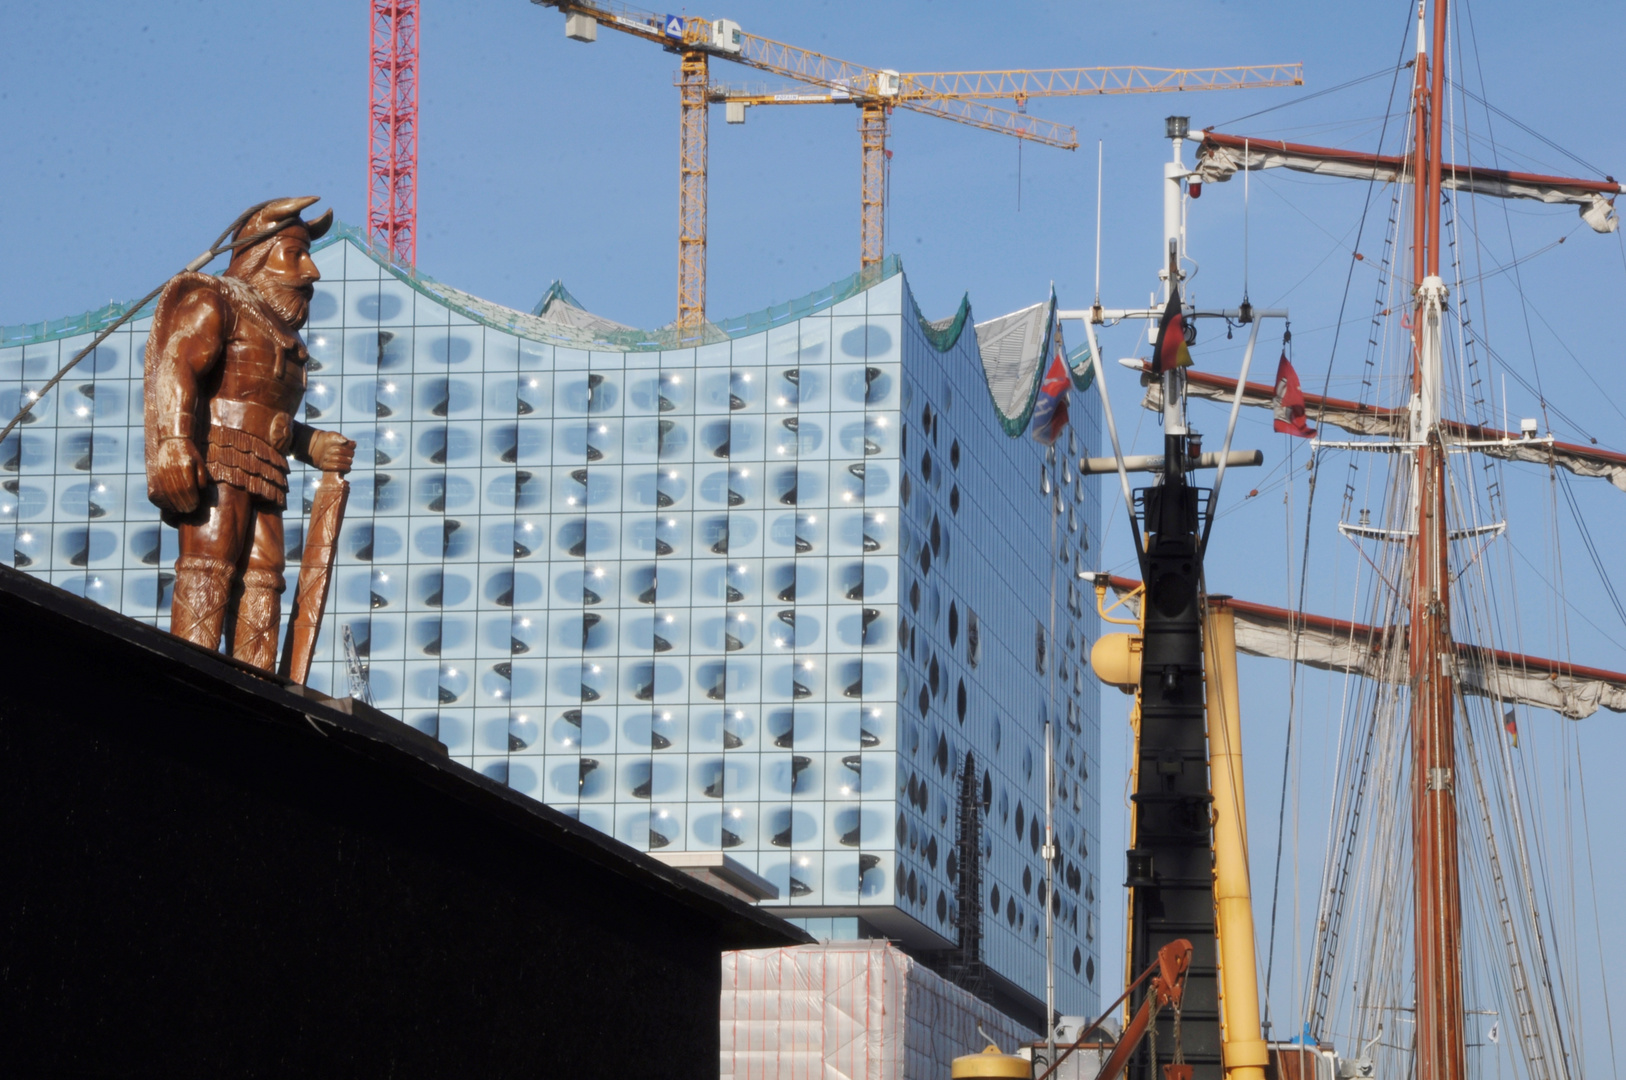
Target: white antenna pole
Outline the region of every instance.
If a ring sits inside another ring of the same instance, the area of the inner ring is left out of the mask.
[[[1183,143],[1188,132],[1187,117],[1168,117],[1166,121],[1166,130],[1173,147],[1172,160],[1164,165],[1164,225],[1159,274],[1165,285],[1163,298],[1166,303],[1180,290],[1180,257],[1185,254],[1182,243],[1184,202],[1183,182],[1188,172],[1183,162]],[[1185,373],[1178,367],[1162,372],[1164,428],[1165,435],[1184,435],[1188,432],[1185,405]],[[1157,320],[1153,319],[1152,335],[1155,342]]]
[[[1053,823],[1054,780],[1053,723],[1047,718],[1044,731],[1045,819],[1045,842],[1042,850],[1045,866],[1046,999],[1047,1061],[1053,1068],[1056,1058],[1055,1041],[1054,914],[1055,910],[1054,889],[1054,870],[1057,852],[1054,840]]]
[[[1098,140],[1098,159],[1095,261],[1095,309],[1100,310],[1101,254],[1102,188],[1104,157],[1104,140]]]
[[[1104,366],[1102,361],[1093,318],[1084,323],[1090,350],[1094,384],[1102,398],[1102,412],[1118,469],[1121,489],[1135,534],[1138,553],[1140,547],[1138,519],[1135,512],[1133,497],[1129,484],[1121,445],[1104,376]]]
[[[1244,301],[1249,297],[1250,232],[1249,210],[1250,206],[1249,193],[1249,176],[1248,159],[1249,153],[1248,140],[1245,138],[1243,167],[1244,177]]]

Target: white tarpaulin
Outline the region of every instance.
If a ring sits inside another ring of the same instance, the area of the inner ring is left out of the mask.
[[[979,1023],[1006,1053],[1038,1037],[971,994],[930,971],[885,941],[859,941],[723,953],[720,1080],[940,1080],[949,1076],[953,1058],[982,1050],[987,1041],[976,1032]]]
[[[633,331],[634,328],[586,311],[564,286],[561,281],[555,280],[533,308],[532,315],[546,322],[587,331],[596,334]]]
[[[1485,444],[1475,448],[1491,457],[1562,467],[1580,476],[1606,478],[1617,488],[1626,492],[1626,455],[1570,443],[1528,442],[1513,434],[1477,425],[1445,421],[1448,438]],[[1405,409],[1387,409],[1305,393],[1307,417],[1313,424],[1326,423],[1360,435],[1405,438],[1410,418]],[[1237,387],[1235,379],[1187,370],[1188,396],[1230,403]],[[1270,408],[1273,403],[1273,388],[1265,383],[1247,383],[1242,401],[1245,406]],[[1162,413],[1161,383],[1151,382],[1142,403],[1147,410]]]
[[[1250,171],[1275,167],[1339,177],[1397,183],[1410,183],[1412,159],[1229,135],[1204,131],[1195,166],[1198,180],[1221,183],[1245,168]],[[1460,166],[1445,162],[1442,166],[1441,184],[1445,188],[1505,198],[1524,198],[1548,203],[1576,205],[1587,224],[1599,233],[1613,232],[1619,226],[1612,200],[1623,189],[1614,181],[1592,181]]]
[[[1356,674],[1397,685],[1410,680],[1406,633],[1403,627],[1381,628],[1314,615],[1297,615],[1285,609],[1231,599],[1235,619],[1237,648],[1247,654],[1297,661],[1316,668]],[[1551,709],[1570,719],[1585,719],[1600,708],[1626,713],[1626,673],[1612,672],[1458,643],[1455,671],[1464,693],[1507,703]],[[1120,596],[1136,589],[1140,582],[1114,577],[1111,585]]]
[[[974,330],[989,391],[1007,434],[1014,436],[1025,431],[1033,410],[1056,302],[1053,295],[1049,300],[975,325]]]

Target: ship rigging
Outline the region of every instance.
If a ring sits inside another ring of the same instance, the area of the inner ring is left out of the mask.
[[[1242,650],[1347,674],[1337,740],[1339,775],[1302,998],[1277,1012],[1306,1054],[1330,1039],[1346,1057],[1343,1075],[1466,1080],[1472,1047],[1508,1039],[1530,1080],[1565,1080],[1580,1075],[1575,971],[1578,950],[1559,947],[1557,875],[1542,863],[1540,805],[1516,754],[1518,709],[1545,708],[1574,719],[1626,708],[1626,674],[1501,646],[1521,634],[1516,597],[1491,581],[1491,552],[1511,526],[1501,462],[1545,465],[1550,485],[1571,500],[1568,475],[1605,478],[1626,491],[1626,454],[1541,433],[1539,421],[1494,424],[1486,346],[1468,308],[1483,275],[1467,274],[1458,241],[1473,196],[1573,206],[1593,233],[1616,232],[1613,177],[1572,178],[1474,165],[1451,116],[1451,5],[1417,5],[1401,153],[1331,148],[1210,130],[1199,133],[1196,165],[1184,164],[1185,121],[1169,119],[1174,160],[1165,165],[1160,303],[1118,308],[1094,307],[1060,314],[1085,324],[1114,456],[1078,464],[1081,472],[1114,472],[1134,543],[1140,581],[1091,573],[1099,597],[1115,588],[1137,617],[1108,680],[1135,692],[1126,971],[1139,971],[1175,936],[1193,940],[1192,990],[1183,1010],[1152,1025],[1198,1077],[1249,1078],[1269,1063],[1238,989],[1258,978],[1224,921],[1222,834],[1226,829],[1217,724],[1214,610],[1225,609]],[[1283,407],[1283,386],[1248,382],[1262,323],[1289,313],[1251,305],[1205,309],[1190,297],[1185,213],[1204,185],[1275,168],[1368,182],[1393,197],[1361,400],[1305,394],[1306,419],[1356,435],[1353,439],[1298,425],[1310,439],[1309,494],[1334,460],[1349,467],[1338,529],[1359,556],[1355,588],[1365,621],[1306,613],[1304,575],[1292,610],[1206,595],[1219,572],[1203,563],[1227,465],[1255,463],[1231,452],[1241,405]],[[1161,457],[1127,457],[1108,397],[1099,337],[1111,326],[1145,320],[1153,359],[1135,361],[1164,434]],[[1240,372],[1233,378],[1170,362],[1164,336],[1204,318],[1247,331]],[[1185,410],[1193,397],[1229,405],[1223,450],[1205,456]],[[1152,1080],[1159,1065],[1155,1041],[1132,1059],[1129,1075]],[[1384,405],[1366,400],[1387,382],[1404,388],[1404,401]],[[1377,510],[1354,513],[1359,470]],[[1196,468],[1216,466],[1212,489],[1196,487]],[[1152,485],[1132,490],[1131,471],[1153,472]],[[1609,594],[1608,570],[1588,538],[1589,551]],[[1268,992],[1273,950],[1261,966]]]

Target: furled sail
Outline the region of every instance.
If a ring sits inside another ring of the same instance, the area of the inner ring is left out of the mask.
[[[1412,158],[1306,145],[1204,131],[1193,178],[1205,182],[1224,182],[1243,169],[1251,171],[1276,167],[1331,176],[1394,183],[1411,183]],[[1557,177],[1443,163],[1441,182],[1443,188],[1497,197],[1530,199],[1547,203],[1576,205],[1583,220],[1598,233],[1614,232],[1619,224],[1612,203],[1623,187],[1611,179],[1599,181]]]
[[[1449,438],[1477,443],[1475,449],[1493,457],[1561,467],[1580,476],[1606,478],[1621,491],[1626,491],[1626,454],[1571,443],[1524,440],[1516,434],[1480,425],[1448,420],[1441,422]],[[1317,423],[1326,423],[1360,435],[1406,438],[1408,430],[1407,410],[1384,408],[1305,392],[1304,396],[1308,418]],[[1230,403],[1235,392],[1237,380],[1194,370],[1187,372],[1187,395]],[[1244,387],[1243,405],[1270,408],[1273,403],[1273,386],[1251,382]],[[1151,382],[1142,403],[1149,411],[1162,412],[1161,383]]]
[[[1383,628],[1234,599],[1227,601],[1235,614],[1237,648],[1248,654],[1296,661],[1320,669],[1352,673],[1388,683],[1405,683],[1409,680],[1406,629],[1399,626]],[[1584,719],[1602,708],[1626,714],[1626,674],[1457,642],[1456,672],[1462,692],[1496,701],[1550,709],[1570,719]],[[1110,583],[1115,592],[1125,596],[1141,586],[1139,581],[1113,576]]]

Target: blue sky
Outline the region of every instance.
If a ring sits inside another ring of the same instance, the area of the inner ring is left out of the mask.
[[[351,224],[366,218],[367,5],[350,3],[4,5],[0,17],[9,62],[1,67],[0,229],[6,257],[0,325],[54,317],[141,295],[198,252],[242,206],[277,194],[319,193]],[[967,291],[979,319],[1038,301],[1054,281],[1064,305],[1086,307],[1093,291],[1095,145],[1105,143],[1103,300],[1129,305],[1155,287],[1166,113],[1219,124],[1390,68],[1411,54],[1409,4],[1179,1],[1162,3],[730,2],[690,13],[735,18],[746,30],[873,66],[909,71],[1124,64],[1191,66],[1304,61],[1305,89],[1033,102],[1034,114],[1077,125],[1081,150],[1059,152],[915,114],[895,116],[888,238],[928,316],[946,315]],[[561,15],[520,0],[423,1],[419,267],[432,276],[496,301],[527,309],[555,277],[595,312],[644,327],[669,322],[675,310],[678,109],[673,55],[605,30],[591,47],[564,39]],[[1626,382],[1617,374],[1626,246],[1581,228],[1572,208],[1464,203],[1460,244],[1470,276],[1566,239],[1471,293],[1480,327],[1504,361],[1512,416],[1540,414],[1528,384],[1544,390],[1559,437],[1626,449]],[[1377,254],[1390,194],[1376,191],[1361,234],[1365,186],[1306,177],[1255,175],[1245,213],[1240,184],[1212,185],[1190,209],[1195,299],[1229,306],[1241,298],[1245,225],[1252,301],[1293,309],[1294,357],[1307,389],[1356,397],[1375,290]],[[857,269],[859,156],[854,109],[754,109],[742,128],[713,117],[710,162],[710,314],[728,317],[798,296]],[[1537,19],[1528,4],[1482,1],[1464,7],[1452,78],[1601,171],[1626,176],[1626,139],[1609,90],[1623,42],[1617,6],[1591,1]],[[1509,469],[1508,595],[1519,600],[1518,648],[1626,670],[1626,624],[1607,602],[1567,504],[1541,469]],[[1209,566],[1209,587],[1269,603],[1290,603],[1306,526],[1305,450],[1246,416],[1237,444],[1265,449],[1266,468],[1230,479]],[[1341,680],[1309,674],[1295,686],[1300,757],[1289,768],[1288,833],[1274,1001],[1290,1012],[1292,957],[1303,955],[1320,864]],[[1548,792],[1587,790],[1600,893],[1626,886],[1607,823],[1623,809],[1615,774],[1626,757],[1620,716],[1603,713],[1577,725],[1538,713],[1525,720],[1525,752]],[[1289,680],[1275,661],[1243,659],[1253,850],[1257,896],[1266,894],[1276,839]],[[1238,133],[1357,147],[1377,146],[1391,83],[1389,76],[1225,127]],[[1352,550],[1332,531],[1349,462],[1327,460],[1312,527],[1310,607],[1347,615]],[[1479,164],[1579,175],[1583,167],[1503,118],[1460,103],[1452,118]],[[1127,744],[1121,698],[1103,694],[1104,878],[1118,875]],[[1626,494],[1591,479],[1572,488],[1605,558],[1618,563]],[[1109,383],[1125,433],[1147,450],[1159,432],[1137,409],[1134,376],[1115,368]],[[1207,328],[1193,353],[1206,369],[1234,374],[1242,344]],[[1593,1002],[1584,1042],[1593,1068],[1609,1060],[1602,1013]],[[1130,327],[1104,335],[1108,359],[1146,352]],[[1105,566],[1129,568],[1122,521],[1108,534]],[[1108,908],[1105,970],[1121,952],[1120,911]],[[1267,379],[1281,340],[1263,334],[1254,377]],[[1602,949],[1618,956],[1626,929],[1604,915]],[[1193,418],[1217,439],[1222,416],[1199,404]],[[760,83],[757,72],[715,66],[714,79]],[[1589,929],[1595,912],[1584,896],[1576,920]],[[1296,452],[1291,486],[1280,464]]]

